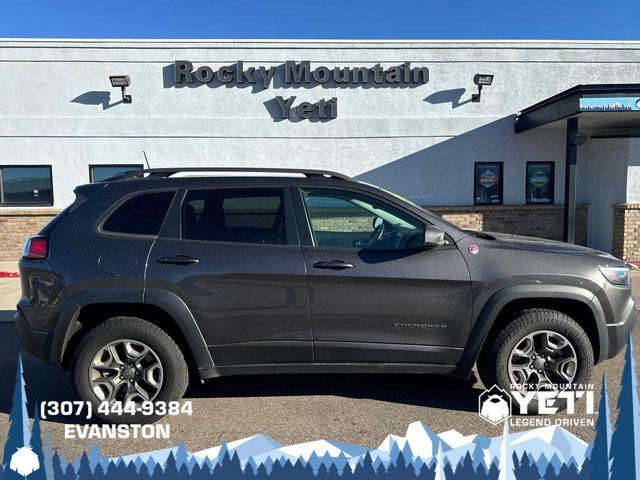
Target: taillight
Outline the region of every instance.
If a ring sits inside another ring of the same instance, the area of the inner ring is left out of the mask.
[[[47,258],[48,250],[48,239],[45,237],[31,237],[26,240],[23,250],[23,258],[30,259],[43,259]]]

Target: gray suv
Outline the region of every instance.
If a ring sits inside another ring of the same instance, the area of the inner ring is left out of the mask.
[[[93,404],[133,404],[177,400],[185,393],[190,375],[202,379],[235,374],[343,372],[436,373],[468,378],[475,363],[483,383],[507,389],[515,385],[530,388],[568,388],[591,381],[594,364],[617,355],[637,318],[626,264],[606,253],[564,243],[504,234],[464,231],[416,205],[389,192],[333,172],[283,169],[148,169],[75,189],[76,201],[26,243],[20,265],[22,292],[15,320],[19,336],[29,352],[64,369],[71,368],[78,397]],[[113,422],[154,420],[160,416],[102,414],[103,418]]]

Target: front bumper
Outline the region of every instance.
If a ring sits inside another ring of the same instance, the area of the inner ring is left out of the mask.
[[[624,314],[622,316],[623,321],[613,324],[607,324],[608,348],[606,356],[607,359],[612,358],[622,351],[625,346],[628,335],[632,330],[637,320],[638,312],[635,303],[632,299],[628,304]]]
[[[14,321],[19,339],[25,348],[31,353],[37,357],[48,362],[50,361],[50,356],[53,332],[49,332],[33,329],[29,327],[24,316],[19,309],[15,315]]]

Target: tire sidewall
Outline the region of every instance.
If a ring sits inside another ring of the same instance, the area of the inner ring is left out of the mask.
[[[162,415],[143,416],[139,414],[133,415],[123,413],[122,415],[113,414],[107,415],[98,412],[98,408],[102,402],[93,392],[89,379],[92,360],[101,348],[114,341],[125,339],[135,340],[145,344],[157,355],[163,369],[163,383],[159,392],[152,402],[167,402],[179,399],[186,388],[186,384],[183,380],[188,374],[182,353],[173,340],[163,331],[148,322],[127,317],[118,317],[109,320],[88,333],[78,346],[73,363],[73,376],[77,395],[83,400],[91,403],[93,415],[110,423],[150,423],[162,417]]]
[[[537,331],[546,330],[561,334],[570,342],[574,349],[577,359],[577,370],[571,386],[565,390],[575,390],[575,385],[579,388],[591,381],[593,366],[593,350],[586,334],[577,324],[558,323],[557,321],[542,318],[538,321],[525,326],[518,330],[517,334],[508,338],[498,352],[497,359],[496,379],[498,386],[511,393],[511,381],[508,373],[509,357],[514,347],[526,336]],[[558,399],[548,404],[561,410],[566,407],[566,400]],[[533,399],[529,405],[529,414],[536,414],[538,410],[538,399]],[[519,413],[519,409],[514,404],[513,413]]]

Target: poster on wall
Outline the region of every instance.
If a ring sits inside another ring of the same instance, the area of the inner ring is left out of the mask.
[[[475,164],[474,200],[476,204],[502,204],[502,195],[503,189],[502,178],[503,162],[490,163],[486,162],[479,162]]]
[[[526,199],[527,203],[534,203],[551,204],[554,200],[554,163],[550,162],[527,162],[527,180]]]

